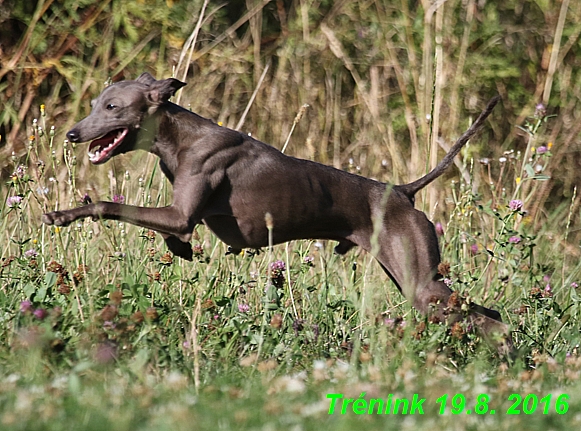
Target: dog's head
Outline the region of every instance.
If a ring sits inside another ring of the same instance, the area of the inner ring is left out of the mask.
[[[148,130],[141,130],[145,120],[152,115],[175,94],[175,92],[186,84],[176,79],[157,80],[148,73],[144,73],[134,81],[123,81],[107,87],[98,97],[92,101],[92,111],[90,115],[75,125],[67,134],[67,138],[72,142],[82,142],[91,141],[88,151],[89,159],[93,164],[100,164],[105,162],[115,155],[127,152],[141,147],[148,136],[150,141],[155,132]]]

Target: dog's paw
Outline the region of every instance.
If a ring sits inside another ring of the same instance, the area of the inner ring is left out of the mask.
[[[41,219],[43,223],[49,225],[62,226],[66,226],[72,222],[66,211],[53,211],[55,212],[46,213],[42,215]]]
[[[193,252],[190,243],[181,241],[176,237],[172,235],[164,236],[165,241],[168,248],[173,254],[182,258],[189,261],[193,261]]]
[[[335,253],[339,255],[343,255],[345,254],[354,247],[356,246],[356,244],[348,240],[341,240],[335,247],[334,249]]]
[[[241,254],[243,250],[241,249],[235,248],[229,245],[225,254],[226,256],[231,255],[239,255]]]

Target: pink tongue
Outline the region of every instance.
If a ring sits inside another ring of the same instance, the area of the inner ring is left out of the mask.
[[[97,147],[102,148],[100,147],[105,147],[110,143],[114,141],[116,134],[117,136],[117,131],[114,131],[107,134],[101,138],[92,141],[89,147],[90,150]]]

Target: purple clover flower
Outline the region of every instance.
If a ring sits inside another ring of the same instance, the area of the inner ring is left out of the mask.
[[[282,276],[282,273],[286,270],[286,266],[285,262],[281,260],[276,260],[278,261],[273,262],[269,265],[271,274],[271,277],[278,277]]]
[[[125,202],[125,197],[122,195],[116,195],[118,194],[114,195],[112,201],[115,203],[124,204]]]
[[[20,302],[20,312],[23,313],[27,313],[32,312],[32,302],[29,300],[25,300]]]
[[[517,244],[521,242],[521,238],[517,236],[513,236],[509,238],[509,243],[513,244]]]
[[[536,153],[539,155],[545,154],[548,150],[549,149],[545,146],[541,146],[536,149]]]
[[[13,175],[19,179],[23,179],[26,172],[26,167],[22,165],[19,165],[14,172]]]
[[[270,275],[271,282],[278,288],[282,288],[284,283],[284,271],[286,270],[286,266],[284,262],[280,260],[276,260],[278,261],[273,262],[269,265]]]
[[[38,256],[38,252],[34,249],[30,249],[24,252],[24,256],[27,258],[34,258]]]
[[[44,309],[41,308],[34,310],[33,315],[39,320],[43,320],[48,316],[48,312]]]
[[[281,272],[286,270],[286,266],[284,261],[278,260],[276,261],[271,263],[270,266],[271,271],[276,271]]]
[[[239,312],[243,313],[247,313],[250,309],[250,306],[247,304],[238,304],[238,308]]]
[[[538,103],[535,107],[535,117],[544,117],[546,114],[546,108],[544,104],[542,103]]]
[[[16,196],[12,196],[8,197],[6,203],[8,207],[13,208],[19,205],[22,201],[22,197],[17,195]]]
[[[517,211],[521,210],[523,206],[523,202],[521,200],[515,199],[513,200],[511,200],[509,204],[509,208],[513,211]]]
[[[390,328],[393,328],[395,326],[396,320],[392,318],[384,318],[384,325]]]

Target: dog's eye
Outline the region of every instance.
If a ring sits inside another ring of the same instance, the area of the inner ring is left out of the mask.
[[[112,110],[116,108],[117,106],[113,104],[108,104],[106,107],[107,110]]]

